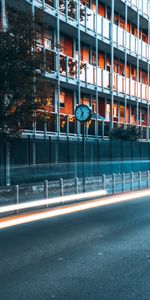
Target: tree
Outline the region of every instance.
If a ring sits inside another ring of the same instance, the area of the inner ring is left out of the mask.
[[[136,141],[142,138],[142,133],[141,129],[136,127],[137,126],[132,126],[128,127],[125,129],[124,130],[123,126],[118,126],[120,127],[114,127],[109,133],[109,138],[113,140],[121,140]]]
[[[77,1],[73,0],[69,0],[67,1],[68,9],[68,16],[74,19],[76,19],[77,13],[77,5],[78,5]],[[62,13],[66,13],[66,0],[60,0],[59,3],[59,9]],[[84,7],[83,5],[80,5],[80,20],[83,21],[85,16],[85,12]],[[92,15],[88,13],[87,16],[88,16]]]
[[[51,89],[49,84],[44,75],[47,68],[45,63],[43,50],[38,48],[36,45],[36,22],[34,22],[30,14],[24,16],[19,13],[11,11],[10,15],[8,15],[8,25],[5,31],[0,31],[0,104],[0,135],[6,135],[19,134],[22,125],[25,120],[33,119],[33,111],[45,105],[48,97],[50,97]]]

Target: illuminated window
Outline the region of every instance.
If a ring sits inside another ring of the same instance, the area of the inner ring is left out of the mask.
[[[120,117],[124,117],[125,111],[125,110],[124,106],[120,106]]]
[[[118,107],[119,106],[115,105],[113,107],[113,117],[117,118],[118,116]]]
[[[61,92],[60,95],[60,107],[63,108],[65,107],[65,92]]]

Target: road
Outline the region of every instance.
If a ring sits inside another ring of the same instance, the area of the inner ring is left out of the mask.
[[[87,300],[125,300],[132,299],[141,300],[150,299],[150,198],[145,198],[128,202],[111,205],[59,217],[6,229],[0,232],[0,299],[3,300],[31,300],[48,300],[52,299],[59,300],[78,300],[82,299]]]

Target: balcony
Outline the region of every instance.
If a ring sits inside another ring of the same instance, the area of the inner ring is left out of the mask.
[[[113,76],[113,85],[114,93],[115,91],[118,95],[121,94],[126,94],[130,97],[134,97],[145,100],[148,100],[148,85],[145,84],[140,82],[137,83],[136,81],[131,78],[124,78],[126,77],[118,74],[119,73],[114,73]],[[105,89],[109,90],[110,88],[110,79],[111,73],[106,70],[100,69],[98,66],[97,71],[97,77],[96,74],[96,68],[95,66],[88,63],[85,63],[81,62],[80,69],[80,78],[81,82],[84,82],[91,85],[96,85],[96,77],[97,79],[97,85],[103,89]],[[74,59],[63,55],[61,55],[60,62],[60,74],[66,77],[66,76],[74,78],[78,78],[78,65],[77,60]],[[150,94],[150,86],[149,88],[149,96]]]
[[[133,7],[134,8],[139,9],[142,14],[144,14],[148,16],[149,14],[149,7],[148,0],[143,0],[145,1],[141,0],[128,0]]]
[[[63,54],[60,54],[60,74],[68,77],[76,78],[77,76],[77,71],[78,67],[77,60],[71,57],[67,56]]]
[[[121,47],[126,48],[128,52],[132,55],[139,55],[140,59],[144,59],[145,60],[149,59],[150,55],[150,49],[149,45],[140,39],[131,34],[120,27],[114,24],[113,25],[113,40],[116,48],[117,47]],[[95,32],[96,30],[96,13],[87,7],[81,4],[80,5],[80,22],[81,26],[83,26],[85,31],[91,31]],[[98,22],[97,25],[97,31],[100,36],[104,39],[110,40],[110,21],[103,17],[99,15],[97,17]],[[66,16],[71,20],[76,20],[77,22],[77,3],[78,2],[74,1],[74,6],[73,11],[69,9],[69,3],[67,11],[64,3],[66,2],[62,1],[63,5],[60,5],[60,12],[61,14]],[[143,0],[145,1],[140,0],[140,4],[139,8],[143,13],[148,15],[148,0]],[[53,2],[50,0],[45,0],[45,7],[48,7],[53,9]],[[131,0],[130,3],[134,6],[132,7],[137,7],[137,0]],[[50,44],[48,44],[48,41],[45,41],[45,46],[47,49],[50,48]],[[36,0],[36,1],[41,3],[41,9],[42,7],[42,3],[44,3],[40,0]],[[75,25],[75,22],[70,24]]]
[[[58,119],[58,118],[57,114],[52,112],[47,115],[46,116],[45,112],[39,111],[36,115],[33,123],[32,124],[21,122],[21,126],[23,134],[32,134],[42,136],[48,136],[52,135],[56,136],[58,133],[57,128],[60,128],[60,135],[63,136],[70,136],[75,137],[77,133],[77,126],[75,116],[73,115],[60,114],[60,118]],[[98,137],[103,138],[108,138],[111,127],[110,121],[106,121],[102,122],[103,121],[98,120]],[[91,119],[86,125],[86,135],[90,138],[95,138],[96,136],[96,132],[97,122],[95,119]],[[139,126],[138,127],[142,129],[143,135],[143,139],[146,139],[147,135],[147,130],[148,130],[150,134],[150,131],[148,127],[144,125],[144,126],[139,124]],[[80,135],[82,138],[83,129],[82,125],[80,123]],[[117,127],[119,123],[121,125],[125,122],[121,123],[114,122],[114,126]],[[130,126],[135,126],[135,125],[127,123],[127,126],[132,127]],[[57,120],[60,120],[60,121],[59,125]]]
[[[120,46],[124,47],[122,48],[127,48],[128,51],[132,54],[138,54],[141,58],[148,59],[149,57],[148,48],[149,50],[149,45],[140,39],[137,38],[133,35],[128,32],[127,32],[123,29],[119,27],[114,24],[113,27],[114,38],[113,40],[117,47]]]

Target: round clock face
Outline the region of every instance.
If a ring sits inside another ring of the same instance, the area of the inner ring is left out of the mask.
[[[85,122],[89,120],[91,116],[91,108],[88,106],[84,104],[80,104],[82,105],[77,106],[75,110],[75,115],[77,120],[81,122]]]

